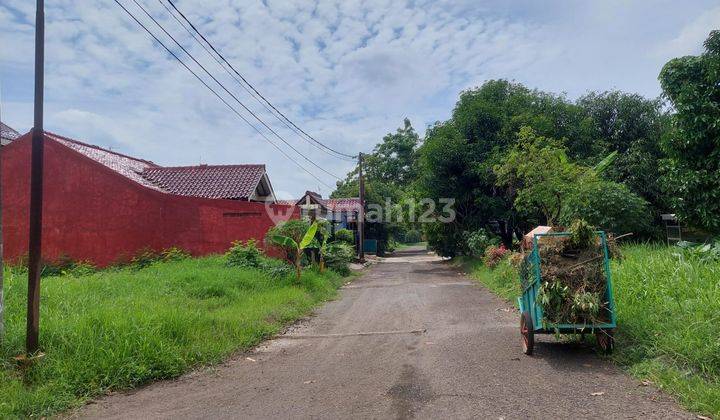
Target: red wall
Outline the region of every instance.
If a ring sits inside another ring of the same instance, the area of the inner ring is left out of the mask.
[[[186,197],[163,193],[142,186],[118,174],[106,167],[46,137],[44,157],[43,260],[53,261],[64,255],[75,260],[89,260],[101,266],[129,259],[145,247],[159,250],[176,246],[196,255],[225,252],[234,240],[262,239],[269,228],[274,225],[264,205],[260,203]],[[2,149],[2,192],[3,234],[5,259],[12,262],[28,254],[28,216],[30,181],[30,136],[26,135]],[[280,205],[271,205],[270,210],[281,214],[293,210],[293,217],[298,218],[298,209]]]

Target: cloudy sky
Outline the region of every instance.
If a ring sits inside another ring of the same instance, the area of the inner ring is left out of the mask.
[[[619,89],[654,97],[660,94],[657,74],[668,58],[697,53],[711,28],[720,26],[720,6],[717,1],[541,1],[527,0],[399,1],[175,0],[177,4],[246,79],[299,126],[319,140],[345,153],[368,152],[385,133],[395,130],[407,116],[422,134],[427,125],[448,117],[460,91],[492,78],[512,79],[543,90],[566,93],[572,99],[592,90]],[[269,145],[266,140],[235,115],[145,33],[111,0],[55,0],[46,2],[46,129],[54,132],[167,165],[242,163],[266,163],[277,194],[296,196],[307,189],[320,190],[325,196],[331,191]],[[26,0],[2,0],[0,7],[0,71],[2,120],[23,133],[32,126],[34,1]],[[162,7],[159,0],[138,0],[220,80],[295,148],[330,173],[343,176],[353,165],[318,151],[279,123],[231,79]],[[283,147],[298,162],[330,186],[336,179],[312,166],[265,129],[266,136]],[[168,40],[131,0],[120,0],[164,41]]]

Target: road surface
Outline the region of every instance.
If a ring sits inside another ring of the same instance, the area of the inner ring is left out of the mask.
[[[178,380],[160,382],[130,393],[115,394],[85,407],[75,415],[93,418],[503,418],[695,418],[653,387],[643,385],[600,358],[590,349],[577,344],[559,344],[551,337],[539,338],[533,358],[521,354],[518,315],[508,304],[435,257],[413,247],[371,267],[364,275],[342,289],[339,299],[323,306],[313,318],[293,326],[287,333],[220,366],[190,374]]]

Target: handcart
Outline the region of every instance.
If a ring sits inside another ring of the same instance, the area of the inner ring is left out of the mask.
[[[542,306],[537,303],[537,297],[542,283],[541,272],[542,260],[538,243],[543,237],[562,236],[570,236],[570,232],[553,232],[533,235],[532,250],[524,259],[520,269],[522,296],[518,297],[518,302],[520,310],[520,324],[523,352],[528,355],[533,354],[535,334],[579,334],[584,337],[585,333],[592,333],[596,335],[598,346],[603,353],[611,353],[614,346],[613,332],[616,327],[616,317],[612,283],[609,262],[607,239],[605,232],[598,231],[602,256],[602,265],[605,276],[607,282],[603,299],[605,306],[607,322],[574,324],[570,323],[550,323],[544,317]]]

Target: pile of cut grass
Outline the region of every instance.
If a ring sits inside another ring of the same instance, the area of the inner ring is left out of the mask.
[[[111,390],[128,389],[153,380],[176,377],[194,367],[220,362],[234,352],[247,349],[279,331],[284,325],[305,315],[319,302],[333,297],[343,279],[331,271],[321,274],[313,270],[305,270],[300,285],[291,278],[273,279],[259,270],[226,267],[223,257],[214,256],[171,262],[157,263],[140,270],[128,268],[103,271],[76,277],[70,275],[43,278],[41,293],[41,347],[46,356],[23,375],[12,362],[13,357],[23,352],[26,290],[26,276],[6,270],[6,339],[0,346],[0,418],[47,415],[82,404],[88,400]]]
[[[681,249],[659,245],[630,245],[622,248],[623,260],[612,262],[611,269],[615,295],[618,325],[614,360],[638,378],[647,379],[676,397],[687,409],[720,417],[720,262],[704,262],[683,256]],[[465,270],[495,293],[515,303],[520,290],[518,274],[506,259],[493,269],[483,266],[481,262],[464,260],[462,264]]]

